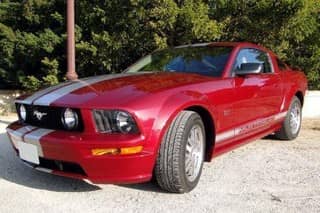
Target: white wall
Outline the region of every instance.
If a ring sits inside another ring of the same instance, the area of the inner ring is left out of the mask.
[[[0,90],[0,115],[7,115],[8,113],[13,112],[15,111],[15,107],[13,103],[15,99],[16,98],[21,95],[21,91],[15,90]]]
[[[305,98],[305,100],[303,110],[303,114],[302,114],[304,118],[320,118],[320,91],[307,91]]]

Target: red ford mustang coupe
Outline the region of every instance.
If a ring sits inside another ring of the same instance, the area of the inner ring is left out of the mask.
[[[160,187],[171,192],[183,193],[192,190],[198,183],[204,161],[211,161],[212,158],[246,143],[270,134],[280,139],[291,140],[298,136],[301,124],[301,110],[307,85],[306,78],[302,72],[294,70],[281,61],[270,51],[260,46],[249,43],[209,43],[182,46],[158,51],[146,56],[128,68],[123,73],[98,76],[63,83],[17,99],[16,104],[19,120],[9,125],[7,132],[15,150],[24,162],[36,169],[59,175],[88,180],[94,183],[131,183],[149,181],[154,175]]]

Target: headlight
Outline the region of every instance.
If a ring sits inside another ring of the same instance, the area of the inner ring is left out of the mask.
[[[22,104],[18,106],[18,113],[21,120],[22,118],[22,121],[26,121],[27,114],[25,106]]]
[[[124,111],[116,110],[93,110],[93,115],[96,125],[97,130],[102,133],[122,133],[126,134],[133,133],[138,133],[138,129],[136,123],[133,118],[130,114]]]
[[[136,125],[134,121],[131,116],[127,113],[122,111],[117,111],[116,114],[116,121],[118,130],[122,133],[129,133],[133,131],[135,131]]]
[[[62,116],[62,118],[61,119],[64,126],[67,130],[71,130],[77,128],[78,124],[78,114],[73,110],[69,108],[67,108],[63,111]]]

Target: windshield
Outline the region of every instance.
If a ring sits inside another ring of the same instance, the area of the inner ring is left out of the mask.
[[[216,46],[212,47],[206,46],[201,47],[187,47],[167,49],[155,52],[141,59],[136,63],[131,66],[124,71],[127,72],[133,73],[136,72],[172,72],[195,73],[207,76],[217,77],[221,76],[233,47],[218,47]]]

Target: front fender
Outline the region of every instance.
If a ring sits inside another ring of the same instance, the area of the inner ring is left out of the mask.
[[[154,147],[155,157],[156,160],[158,150],[161,143],[162,139],[170,125],[178,114],[185,109],[191,107],[198,106],[203,108],[207,110],[211,115],[214,121],[214,107],[210,105],[209,98],[205,95],[197,92],[191,91],[185,91],[168,97],[164,102],[161,107],[158,114],[153,126],[152,131],[150,138],[154,143]]]

